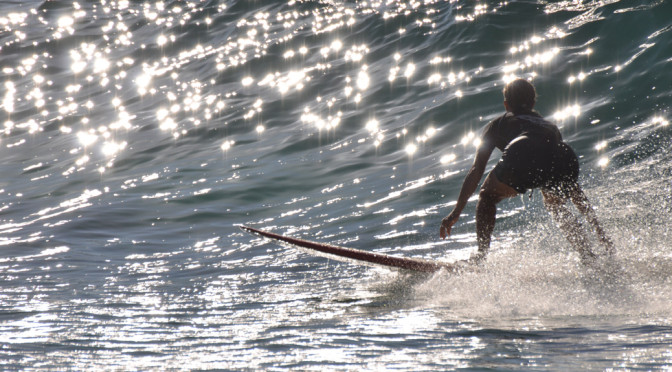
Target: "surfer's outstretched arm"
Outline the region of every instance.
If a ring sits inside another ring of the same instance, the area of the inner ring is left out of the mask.
[[[456,204],[451,213],[446,217],[442,221],[440,229],[440,237],[444,239],[449,236],[453,225],[457,222],[470,197],[476,190],[485,171],[485,168],[494,148],[494,146],[487,144],[482,144],[477,151],[474,161],[468,173],[463,182],[461,190]]]

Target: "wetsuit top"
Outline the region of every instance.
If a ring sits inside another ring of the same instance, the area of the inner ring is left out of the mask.
[[[552,144],[558,144],[562,142],[562,137],[558,127],[554,124],[546,120],[539,114],[535,111],[530,111],[524,114],[515,115],[509,112],[493,120],[485,127],[482,138],[482,143],[492,145],[503,152],[509,143],[518,137],[525,136],[535,140]]]

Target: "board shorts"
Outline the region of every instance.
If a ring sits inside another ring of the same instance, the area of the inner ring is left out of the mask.
[[[498,164],[494,167],[494,172],[498,179],[520,193],[525,193],[528,189],[540,188],[545,191],[549,191],[556,195],[565,198],[570,196],[571,191],[575,189],[578,183],[579,163],[576,155],[569,145],[563,142],[550,142],[546,140],[523,135],[516,138],[507,145]]]

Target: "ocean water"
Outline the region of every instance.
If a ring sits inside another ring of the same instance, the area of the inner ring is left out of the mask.
[[[668,370],[672,368],[672,255],[670,242],[672,205],[671,104],[672,82],[672,1],[613,0],[480,2],[463,0],[315,1],[8,1],[0,2],[0,362],[3,370],[583,370]],[[298,237],[396,255],[454,262],[476,251],[473,198],[449,240],[439,240],[437,228],[454,203],[485,124],[503,112],[501,89],[513,76],[531,79],[539,90],[538,111],[555,122],[581,159],[581,182],[617,249],[615,257],[592,268],[583,267],[543,208],[539,191],[500,203],[491,254],[484,266],[459,274],[420,275],[318,258],[239,231],[241,224]]]

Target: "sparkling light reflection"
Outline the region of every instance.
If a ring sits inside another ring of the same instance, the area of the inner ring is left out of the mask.
[[[456,160],[456,155],[451,153],[452,154],[443,155],[440,159],[440,163],[444,165],[452,163]]]
[[[227,151],[231,149],[235,143],[235,141],[231,140],[227,140],[222,143],[221,148],[223,151]]]
[[[656,116],[651,120],[654,125],[662,126],[665,127],[669,125],[669,121],[665,118],[661,116]]]
[[[561,122],[569,118],[578,118],[581,114],[581,107],[577,104],[573,104],[575,105],[570,105],[555,112],[553,117],[556,121]]]

